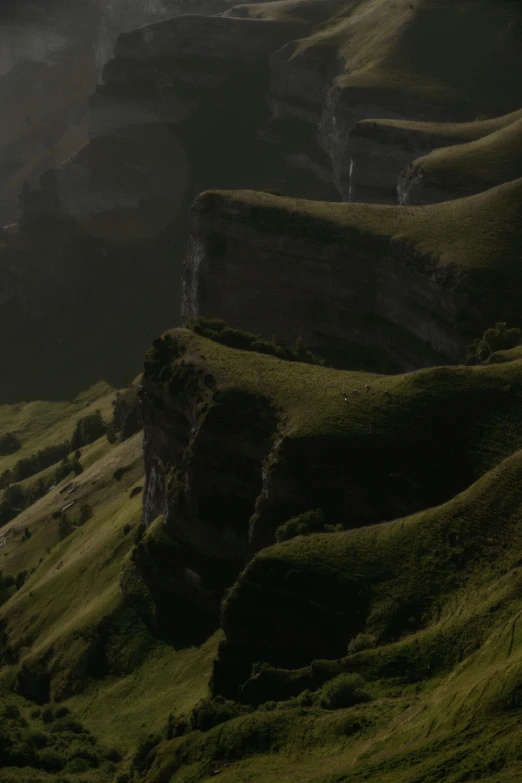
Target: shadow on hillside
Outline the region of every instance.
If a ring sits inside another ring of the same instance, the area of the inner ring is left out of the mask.
[[[0,404],[41,399],[56,400],[73,399],[82,391],[102,379],[118,389],[126,385],[140,372],[144,355],[155,337],[178,322],[181,287],[179,271],[186,232],[172,225],[158,238],[120,245],[100,242],[85,235],[76,236],[63,248],[60,259],[43,258],[32,248],[25,254],[20,265],[18,254],[13,257],[19,268],[23,265],[22,279],[11,284],[16,293],[0,310],[0,355],[2,359],[2,375],[0,385]],[[143,259],[146,254],[152,256],[146,265]]]

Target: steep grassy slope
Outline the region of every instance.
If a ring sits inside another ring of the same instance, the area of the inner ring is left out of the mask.
[[[480,119],[468,122],[457,123],[453,122],[427,122],[410,120],[378,119],[361,121],[360,126],[370,125],[376,126],[384,132],[393,132],[404,135],[409,134],[424,137],[433,137],[439,140],[447,140],[446,146],[451,144],[472,142],[506,128],[522,118],[522,109],[508,114],[488,119]]]
[[[451,267],[457,272],[477,272],[482,269],[492,272],[516,274],[520,271],[521,231],[518,219],[522,200],[522,178],[482,194],[447,204],[439,204],[422,208],[406,208],[376,205],[331,203],[285,198],[252,191],[209,192],[198,196],[199,204],[232,212],[243,205],[250,208],[260,230],[278,228],[290,234],[305,230],[312,235],[317,235],[326,242],[338,232],[353,231],[361,237],[375,235],[404,241],[435,258],[441,267]]]
[[[478,192],[518,178],[522,175],[522,118],[505,127],[471,142],[435,150],[428,155],[414,161],[410,171],[405,173],[407,177],[421,177],[424,187],[438,188],[449,193],[463,194]]]
[[[212,638],[200,648],[176,649],[160,640],[140,619],[121,593],[120,578],[134,543],[134,535],[141,518],[143,478],[142,437],[140,433],[117,446],[109,446],[105,437],[82,450],[84,472],[75,479],[74,506],[62,514],[61,509],[71,501],[71,496],[62,492],[65,481],[0,530],[5,544],[1,550],[3,574],[28,570],[27,581],[0,610],[1,643],[0,708],[16,702],[30,728],[22,728],[22,742],[28,731],[42,731],[41,717],[33,715],[35,702],[45,704],[50,698],[64,707],[91,732],[100,754],[112,745],[119,749],[116,760],[135,750],[140,740],[163,727],[170,712],[189,710],[205,694],[218,639]],[[45,780],[46,769],[76,771],[67,758],[77,751],[64,740],[56,752],[62,760],[50,768],[35,754],[14,762],[20,773],[1,771],[2,780]],[[116,763],[104,762],[99,754],[97,763],[91,760],[82,772],[91,771],[93,781],[112,780]],[[80,525],[79,509],[88,503],[93,517]],[[58,420],[55,434],[47,421],[47,438],[54,442],[64,425]]]
[[[74,401],[55,402],[49,401],[22,402],[10,405],[0,405],[0,436],[12,431],[21,443],[21,448],[13,454],[0,457],[0,473],[14,465],[19,459],[30,456],[39,450],[71,438],[78,419],[99,410],[103,418],[108,420],[112,411],[111,404],[115,397],[115,390],[105,383],[100,382],[87,391],[77,396]]]
[[[298,536],[259,551],[227,593],[222,610],[222,630],[191,646],[174,646],[154,619],[147,565],[176,566],[176,519],[158,520],[141,532],[143,474],[141,433],[115,447],[101,440],[84,449],[85,471],[76,478],[75,507],[65,513],[74,524],[78,507],[88,503],[94,515],[82,525],[60,528],[61,484],[8,525],[3,557],[6,572],[30,571],[27,580],[0,609],[1,645],[0,700],[11,716],[9,730],[29,755],[1,773],[6,781],[43,781],[51,774],[100,783],[125,773],[135,782],[172,783],[206,780],[218,770],[225,781],[283,781],[407,783],[488,779],[494,783],[514,782],[521,759],[517,731],[522,645],[518,621],[522,608],[520,596],[522,451],[522,362],[518,359],[474,367],[443,367],[392,377],[336,370],[227,346],[186,330],[176,330],[155,343],[145,363],[143,404],[148,405],[153,382],[201,417],[196,429],[211,458],[212,437],[233,439],[243,416],[257,416],[264,405],[275,411],[277,446],[265,467],[267,508],[256,511],[274,520],[285,507],[285,485],[276,481],[285,471],[305,508],[324,504],[329,523],[340,523],[346,531]],[[367,502],[390,493],[390,477],[414,493],[421,511],[386,523],[354,527],[354,487],[364,487]],[[327,487],[336,463],[352,501],[343,507]],[[35,437],[53,439],[51,405],[47,423]],[[210,395],[205,404],[195,378],[204,378]],[[181,616],[174,598],[170,610],[174,625]],[[233,399],[235,417],[219,416]],[[220,700],[219,693],[239,699],[242,705]],[[18,705],[25,727],[9,705]],[[70,709],[69,716],[57,717],[61,706]],[[207,688],[213,668],[212,699]]]
[[[519,630],[522,545],[520,521],[522,458],[520,434],[510,439],[519,416],[517,404],[511,410],[511,423],[506,427],[499,421],[506,400],[489,398],[478,410],[469,408],[502,367],[501,393],[510,395],[518,384],[520,361],[474,368],[442,368],[395,378],[384,396],[383,378],[331,371],[231,349],[178,333],[185,347],[185,361],[213,371],[221,395],[226,387],[266,396],[281,414],[281,435],[319,437],[319,433],[336,432],[362,458],[362,444],[366,442],[376,467],[383,447],[378,435],[383,415],[393,435],[396,470],[404,448],[443,485],[448,480],[431,461],[439,443],[444,445],[447,464],[463,438],[471,454],[489,451],[492,436],[496,443],[492,470],[482,461],[478,480],[448,502],[392,522],[335,533],[300,536],[261,551],[249,564],[223,602],[222,621],[226,639],[214,667],[213,691],[233,695],[232,683],[244,685],[236,693],[245,704],[260,706],[212,728],[212,723],[158,744],[145,765],[144,778],[149,783],[207,780],[217,769],[225,781],[301,780],[334,783],[368,780],[383,782],[490,780],[498,783],[518,780],[520,762],[518,719],[522,657],[522,637]],[[420,432],[414,416],[414,388],[425,392],[423,415],[436,406],[438,418],[454,407],[453,393],[466,377],[462,392],[470,419],[461,408],[449,431],[441,429],[441,417]],[[398,431],[401,403],[420,441],[414,446]],[[363,389],[366,381],[372,390],[344,401],[342,387]],[[476,426],[481,447],[467,440]],[[350,441],[349,431],[362,433],[360,442]],[[463,463],[461,453],[451,471]]]
[[[521,15],[518,5],[507,0],[494,4],[490,1],[441,3],[437,0],[418,0],[414,3],[391,4],[385,0],[346,0],[332,9],[330,5],[322,6],[330,12],[329,19],[319,16],[318,21],[322,22],[314,32],[300,41],[295,53],[326,46],[336,53],[344,66],[336,82],[341,91],[352,91],[352,100],[366,100],[373,92],[373,99],[380,98],[387,92],[398,101],[420,100],[430,104],[444,104],[456,118],[468,114],[479,107],[488,107],[492,112],[518,109],[519,87],[512,68],[513,57],[518,58]],[[241,5],[241,11],[255,18],[274,19],[304,16],[316,9],[315,3],[277,3]]]
[[[249,191],[202,193],[195,202],[194,238],[203,255],[199,263],[189,255],[186,266],[186,289],[192,311],[216,315],[248,329],[255,320],[257,330],[269,334],[276,318],[279,329],[290,329],[286,322],[293,318],[311,339],[314,324],[304,323],[298,305],[301,299],[324,331],[348,337],[337,321],[350,316],[361,330],[365,318],[381,314],[386,325],[398,326],[413,338],[421,336],[430,345],[452,356],[463,356],[474,335],[498,321],[521,322],[517,290],[521,283],[522,236],[519,217],[522,206],[522,178],[468,198],[420,207],[399,207],[373,204],[331,203],[285,198]],[[261,259],[269,247],[271,266],[285,284],[271,290]],[[226,286],[243,285],[242,275],[252,286],[236,304],[226,297]],[[237,238],[253,245],[252,256],[244,259],[236,250]],[[247,315],[254,304],[262,309],[258,318]],[[281,315],[286,295],[289,300],[287,321]],[[228,249],[225,238],[227,230],[235,236]],[[344,293],[331,289],[331,281],[343,288]],[[402,286],[393,287],[401,274],[405,278]],[[220,245],[212,246],[212,236],[219,237]],[[334,263],[330,257],[338,253],[341,260]],[[262,321],[265,310],[273,319]],[[304,238],[310,239],[309,255]],[[331,319],[323,313],[331,307]],[[422,296],[416,291],[422,284]]]

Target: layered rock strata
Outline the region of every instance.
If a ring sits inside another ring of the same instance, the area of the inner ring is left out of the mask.
[[[221,318],[231,325],[268,336],[275,332],[291,342],[301,335],[314,348],[326,337],[363,345],[379,347],[404,370],[442,361],[460,361],[465,358],[469,335],[480,323],[480,312],[459,285],[459,276],[452,270],[439,268],[437,259],[424,255],[413,247],[386,236],[309,220],[289,224],[287,210],[278,210],[278,199],[267,197],[258,203],[243,203],[216,192],[199,196],[193,208],[192,233],[184,269],[183,317],[198,314]],[[467,320],[467,326],[463,334],[462,323]]]

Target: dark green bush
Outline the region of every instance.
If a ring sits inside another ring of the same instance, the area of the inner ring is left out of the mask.
[[[118,749],[114,747],[110,747],[103,753],[103,757],[107,760],[115,763],[119,763],[122,759],[122,755]]]
[[[39,730],[33,729],[29,729],[25,735],[25,740],[33,747],[39,749],[45,747],[49,743],[49,739],[48,735],[44,732]]]
[[[22,717],[19,709],[16,704],[10,703],[4,704],[3,713],[3,718],[6,720],[15,720],[20,721]]]
[[[37,754],[36,766],[39,768],[49,772],[56,772],[62,770],[65,764],[64,760],[60,754],[53,748],[45,748]]]
[[[48,724],[54,721],[55,717],[53,708],[49,706],[43,709],[41,714],[42,720],[45,724]]]
[[[80,773],[87,772],[91,769],[91,765],[88,760],[80,757],[75,757],[68,761],[66,766],[66,770],[71,773]]]
[[[29,744],[25,742],[17,742],[8,749],[5,754],[7,765],[18,767],[33,766],[36,760],[36,756],[33,750]]]
[[[162,738],[157,734],[152,734],[140,742],[133,758],[133,766],[138,772],[142,772],[150,766],[153,758],[155,749]]]
[[[98,768],[100,762],[100,758],[97,753],[93,750],[87,749],[79,749],[74,751],[71,755],[68,760],[68,764],[75,759],[80,759],[87,762],[88,767]]]
[[[325,531],[326,527],[324,516],[322,509],[314,509],[292,518],[278,528],[276,532],[276,542],[280,542],[288,540],[296,536]]]
[[[110,434],[116,441],[116,434],[119,434],[119,440],[122,442],[141,430],[142,425],[140,401],[138,395],[138,387],[132,386],[121,392],[117,392],[116,397],[112,404],[113,406],[113,416],[107,434],[110,441]],[[170,366],[166,366],[170,371]]]
[[[62,732],[70,732],[76,734],[84,733],[86,730],[80,721],[74,719],[67,716],[58,719],[55,712],[54,717],[55,719],[52,726],[48,730],[53,733]]]
[[[306,346],[302,338],[298,338],[293,348],[285,343],[274,334],[271,341],[265,340],[259,336],[245,331],[228,327],[222,320],[200,316],[190,317],[185,326],[198,334],[233,348],[248,350],[275,356],[278,358],[290,361],[298,361],[318,365],[324,365],[325,361],[313,355]]]
[[[78,525],[82,525],[91,519],[93,515],[93,511],[91,505],[86,503],[81,506],[79,510],[79,515],[77,523]]]
[[[75,450],[82,446],[90,444],[106,433],[107,427],[101,416],[101,413],[98,409],[95,413],[87,415],[78,420],[70,444],[70,451]]]
[[[58,524],[58,532],[60,540],[64,539],[73,531],[74,527],[71,521],[65,513],[61,513]]]
[[[168,717],[166,733],[166,739],[172,739],[185,734],[189,726],[186,716],[176,716],[171,713]]]
[[[205,698],[200,701],[193,709],[189,719],[189,726],[190,730],[195,730],[206,731],[239,715],[241,711],[241,705],[217,696],[215,699]]]
[[[326,709],[337,709],[346,708],[361,702],[368,701],[369,697],[363,687],[365,683],[363,678],[357,674],[340,674],[327,682],[319,691],[316,698],[320,706]]]
[[[350,640],[347,650],[348,654],[354,654],[361,651],[374,648],[376,645],[376,639],[375,635],[369,634],[359,633],[357,636]]]
[[[11,432],[3,434],[0,438],[0,456],[7,456],[13,454],[21,448],[21,444],[17,437]]]
[[[495,326],[486,330],[481,338],[475,340],[468,348],[468,363],[479,363],[488,359],[496,351],[512,349],[522,342],[522,329],[518,328],[507,328],[506,322],[497,322]]]

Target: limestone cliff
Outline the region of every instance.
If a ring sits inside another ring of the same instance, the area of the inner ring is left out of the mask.
[[[328,221],[299,220],[291,202],[268,196],[251,199],[228,198],[226,194],[210,193],[198,197],[193,208],[192,233],[184,271],[183,317],[202,314],[221,318],[231,325],[270,336],[274,332],[291,341],[301,335],[312,347],[320,350],[321,342],[328,339],[381,348],[399,368],[410,369],[427,364],[463,360],[470,336],[460,328],[464,318],[468,319],[467,327],[473,329],[480,320],[479,314],[460,286],[458,274],[438,267],[437,260],[388,235],[351,227],[328,225]]]
[[[505,126],[467,142],[452,146],[450,140],[441,148],[417,159],[405,168],[400,177],[398,189],[403,204],[426,204],[471,195],[522,176],[522,122],[521,111],[507,117]]]
[[[256,499],[262,491],[262,467],[277,428],[275,412],[262,398],[227,389],[217,381],[215,369],[206,363],[204,354],[197,356],[192,353],[190,343],[182,332],[157,341],[145,364],[143,384],[140,391],[144,425],[144,452],[146,475],[144,499],[144,523],[147,527],[161,514],[167,532],[180,548],[177,578],[182,582],[186,577],[185,569],[197,575],[201,585],[219,598],[247,561],[252,550],[249,534],[248,520],[253,513]]]

